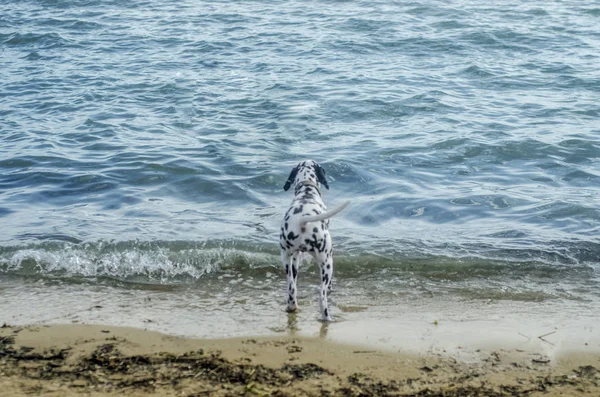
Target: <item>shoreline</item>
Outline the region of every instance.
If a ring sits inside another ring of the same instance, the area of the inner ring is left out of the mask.
[[[423,350],[417,353],[397,352],[354,344],[345,344],[316,337],[294,336],[244,337],[224,339],[191,339],[140,329],[114,326],[70,324],[60,325],[1,326],[0,332],[0,388],[12,396],[23,396],[31,394],[65,396],[89,395],[94,396],[126,396],[273,395],[285,396],[324,395],[357,396],[361,395],[476,396],[517,396],[600,395],[600,351],[590,348],[587,352],[563,350],[552,358],[533,349],[527,350],[514,347],[483,349],[475,345],[463,347],[472,353],[467,358],[459,352]]]
[[[190,338],[225,338],[292,335],[303,337],[323,337],[334,342],[359,345],[380,350],[418,353],[423,351],[442,352],[465,352],[489,347],[534,350],[553,356],[563,351],[600,350],[600,330],[595,302],[558,299],[536,302],[504,300],[467,299],[450,293],[423,298],[400,294],[374,302],[354,294],[355,290],[349,285],[336,291],[332,298],[334,322],[325,325],[318,320],[318,311],[311,284],[307,283],[299,295],[301,309],[292,315],[286,314],[280,288],[241,289],[237,284],[230,290],[216,291],[199,288],[187,288],[171,290],[169,286],[137,289],[63,283],[9,282],[0,286],[5,299],[0,299],[0,322],[19,326],[35,324],[90,324],[134,327]]]

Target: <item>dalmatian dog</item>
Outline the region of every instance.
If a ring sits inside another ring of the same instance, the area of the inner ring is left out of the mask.
[[[281,228],[280,239],[281,257],[287,278],[287,309],[289,313],[297,310],[297,289],[296,284],[301,253],[306,252],[310,253],[317,263],[320,269],[321,286],[319,296],[320,313],[323,321],[332,321],[332,317],[328,308],[327,298],[331,288],[333,269],[332,244],[331,236],[328,229],[329,223],[329,218],[337,214],[347,206],[349,202],[347,201],[331,211],[327,212],[321,196],[320,186],[322,185],[329,189],[324,170],[316,161],[306,160],[298,164],[291,172],[283,188],[286,192],[293,184],[295,195],[290,207],[285,214]]]

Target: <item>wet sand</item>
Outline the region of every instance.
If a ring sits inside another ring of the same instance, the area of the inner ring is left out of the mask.
[[[0,389],[5,396],[47,395],[52,396],[212,396],[264,395],[283,396],[366,396],[373,395],[446,397],[463,396],[600,396],[600,354],[597,350],[568,352],[546,356],[538,351],[513,348],[473,349],[466,360],[457,352],[439,352],[403,353],[384,351],[377,348],[335,343],[324,339],[292,336],[224,339],[189,339],[133,328],[75,324],[71,325],[3,326],[0,330]]]

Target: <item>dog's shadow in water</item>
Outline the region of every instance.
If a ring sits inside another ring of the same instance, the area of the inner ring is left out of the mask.
[[[287,329],[290,335],[293,336],[295,335],[298,330],[299,332],[297,314],[294,312],[290,312],[286,314],[288,315],[287,323]]]
[[[290,336],[294,336],[300,329],[298,326],[298,318],[296,312],[287,312],[288,317],[287,322],[287,329],[290,335]],[[319,334],[319,338],[326,338],[328,331],[330,322],[325,321],[321,323]]]
[[[327,337],[329,322],[322,322],[320,329],[320,331],[319,336],[324,339],[325,338]]]

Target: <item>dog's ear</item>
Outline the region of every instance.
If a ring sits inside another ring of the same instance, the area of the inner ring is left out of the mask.
[[[329,190],[329,186],[327,181],[325,171],[320,165],[316,164],[315,166],[315,170],[318,181]]]
[[[294,181],[297,175],[298,171],[298,166],[296,166],[291,172],[284,186],[283,187],[284,191],[287,191],[290,187],[291,185]]]

